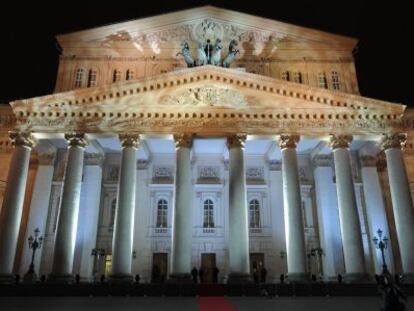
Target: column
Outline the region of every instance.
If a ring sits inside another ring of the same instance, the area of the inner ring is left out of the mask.
[[[116,282],[132,282],[133,278],[131,274],[134,218],[136,187],[136,177],[137,165],[136,152],[140,142],[138,134],[124,134],[119,136],[122,146],[121,165],[119,179],[116,211],[113,238],[112,247],[112,268],[111,281]]]
[[[358,210],[356,201],[351,162],[349,151],[349,145],[352,141],[352,136],[348,135],[331,135],[330,145],[333,151],[336,179],[336,183],[338,203],[340,224],[343,246],[346,276],[344,277],[348,281],[360,281],[367,278],[365,267],[363,246],[361,229]]]
[[[381,144],[386,154],[387,168],[391,193],[392,204],[401,257],[403,273],[407,282],[414,282],[414,213],[408,178],[406,171],[403,155],[401,148],[405,145],[406,139],[406,135],[402,134],[394,134],[390,135],[384,135]]]
[[[102,168],[104,157],[102,154],[86,154],[85,157],[84,176],[82,186],[78,222],[77,243],[75,253],[74,274],[76,273],[80,275],[81,280],[91,281],[93,276],[94,261],[95,257],[91,256],[91,252],[96,246],[100,205],[102,182]]]
[[[246,139],[246,135],[234,135],[227,138],[227,144],[229,151],[229,257],[230,273],[228,277],[228,283],[242,283],[251,281],[249,257],[249,239],[248,216],[246,193],[246,182],[244,156],[244,143]]]
[[[31,262],[33,250],[27,247],[27,243],[29,236],[33,236],[36,228],[40,229],[40,235],[44,237],[45,234],[47,217],[53,177],[55,157],[55,152],[51,152],[49,153],[38,153],[38,159],[39,165],[37,170],[35,183],[31,200],[30,209],[26,232],[25,234],[23,252],[20,267],[20,275],[23,275],[28,272],[29,266]],[[34,261],[34,266],[35,276],[39,271],[41,258],[42,256],[43,246],[36,250]]]
[[[304,232],[302,211],[302,207],[296,150],[296,146],[300,138],[298,135],[280,135],[279,140],[279,145],[281,149],[282,157],[282,169],[283,191],[284,206],[285,228],[286,242],[287,264],[289,281],[299,281],[307,279],[306,268],[306,258]]]
[[[382,233],[389,238],[387,249],[385,251],[385,258],[388,269],[392,274],[394,271],[392,245],[385,207],[377,167],[377,157],[365,155],[360,157],[361,167],[361,172],[364,194],[366,205],[366,211],[369,233],[369,238],[370,248],[373,255],[373,264],[375,268],[375,274],[382,274],[382,260],[381,251],[377,249],[375,245],[372,241],[372,237],[377,236],[377,230],[380,229],[384,232]]]
[[[192,235],[192,216],[193,204],[192,199],[193,193],[190,155],[191,157],[192,138],[191,134],[174,135],[176,146],[176,169],[175,192],[175,201],[173,213],[172,241],[171,256],[171,265],[170,282],[191,282],[190,272],[191,270],[191,257]]]
[[[35,144],[35,141],[32,135],[28,133],[24,133],[10,132],[10,139],[14,147],[11,158],[5,194],[0,217],[0,283],[8,283],[13,281],[13,268],[23,208],[30,157],[31,151]]]
[[[64,134],[68,144],[68,155],[63,186],[62,197],[57,224],[52,271],[49,277],[49,282],[69,283],[73,281],[73,277],[72,272],[76,237],[78,218],[83,166],[84,154],[84,150],[87,143],[84,134],[78,133]]]

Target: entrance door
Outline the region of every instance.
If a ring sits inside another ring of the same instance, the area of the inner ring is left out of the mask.
[[[153,283],[162,283],[166,280],[168,271],[167,270],[168,257],[168,253],[153,253],[153,259],[152,272],[151,279]]]
[[[250,253],[250,272],[253,277],[253,279],[255,283],[263,282],[262,278],[262,268],[263,270],[265,266],[264,259],[264,253]]]
[[[201,255],[201,266],[203,270],[203,276],[204,274],[203,281],[205,283],[213,283],[213,270],[216,266],[216,254],[214,253],[204,253],[202,254]]]

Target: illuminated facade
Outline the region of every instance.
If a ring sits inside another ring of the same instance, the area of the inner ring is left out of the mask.
[[[273,282],[284,272],[292,279],[303,280],[314,274],[331,281],[341,272],[350,280],[360,280],[381,271],[381,255],[371,240],[379,228],[389,237],[386,259],[390,272],[404,274],[408,281],[414,274],[414,213],[411,196],[411,181],[414,169],[413,145],[410,141],[414,119],[411,111],[403,105],[359,96],[352,52],[357,40],[213,7],[203,7],[57,36],[62,51],[54,94],[14,102],[0,110],[2,193],[3,200],[0,222],[0,271],[3,281],[7,281],[12,273],[26,274],[32,254],[25,242],[37,227],[45,239],[35,258],[35,272],[56,281],[67,281],[75,274],[90,281],[104,273],[118,280],[127,280],[139,273],[142,282],[150,282],[156,265],[161,279],[187,277],[193,267],[204,267],[206,281],[211,281],[213,266],[219,267],[219,282],[239,281],[265,266],[268,281]],[[214,42],[219,38],[223,44],[222,60],[232,39],[237,40],[239,52],[229,68],[211,64],[188,67],[180,54],[184,41],[196,58],[198,43]]]

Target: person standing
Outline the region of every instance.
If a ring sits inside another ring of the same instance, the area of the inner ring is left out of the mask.
[[[198,272],[196,267],[194,266],[192,270],[191,271],[192,279],[194,284],[197,284],[198,282]]]
[[[261,281],[262,283],[266,283],[267,271],[265,267],[263,265],[260,272],[261,272]]]

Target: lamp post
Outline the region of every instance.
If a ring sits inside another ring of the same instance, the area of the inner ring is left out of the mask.
[[[30,235],[28,239],[29,249],[32,249],[32,256],[31,261],[28,272],[25,274],[24,278],[24,282],[27,283],[32,283],[36,281],[37,277],[37,276],[34,270],[34,262],[36,250],[42,246],[43,238],[44,237],[39,237],[40,231],[37,227],[34,231],[34,237]]]
[[[386,236],[382,237],[383,231],[380,229],[378,229],[377,232],[378,237],[374,236],[374,238],[372,239],[377,249],[380,249],[382,257],[382,264],[383,262],[382,270],[382,274],[389,274],[385,259],[384,250],[387,249],[388,245],[388,239]]]
[[[95,257],[94,258],[94,270],[93,275],[94,273],[94,278],[95,278],[98,271],[99,267],[100,258],[105,256],[106,254],[106,253],[105,249],[99,248],[93,248],[91,252],[91,256]]]

